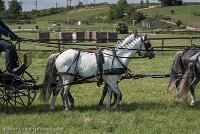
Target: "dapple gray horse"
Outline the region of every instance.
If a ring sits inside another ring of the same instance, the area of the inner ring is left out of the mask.
[[[171,71],[171,77],[170,81],[168,85],[167,92],[170,93],[171,93],[174,84],[175,86],[176,84],[177,94],[177,100],[180,100],[180,98],[185,98],[185,102],[187,100],[186,91],[187,93],[190,89],[191,93],[192,100],[190,104],[190,105],[194,105],[196,101],[196,98],[194,90],[199,80],[199,77],[196,77],[194,73],[197,72],[193,70],[190,69],[194,69],[196,70],[196,68],[193,61],[197,60],[196,59],[195,57],[197,56],[200,51],[200,48],[199,48],[195,46],[192,46],[187,48],[182,51],[178,51],[175,55],[172,66]]]

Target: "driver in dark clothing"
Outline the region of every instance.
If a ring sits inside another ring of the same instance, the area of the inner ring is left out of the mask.
[[[0,18],[0,53],[3,51],[5,51],[6,63],[6,68],[9,73],[13,73],[14,69],[18,67],[19,65],[18,61],[18,57],[16,51],[14,47],[10,42],[6,41],[5,40],[1,38],[1,35],[3,35],[7,37],[9,37],[12,39],[10,40],[15,40],[19,39],[17,35],[10,30],[3,22]]]

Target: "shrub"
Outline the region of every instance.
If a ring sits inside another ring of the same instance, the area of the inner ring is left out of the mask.
[[[181,26],[182,22],[181,20],[177,20],[176,22],[176,26],[179,27]]]
[[[114,31],[118,32],[120,34],[127,34],[128,32],[128,28],[127,24],[123,21],[119,21],[119,22],[116,23],[118,24],[114,24]]]
[[[147,17],[141,12],[134,12],[132,15],[132,17],[133,19],[138,21],[138,22],[145,19]]]
[[[171,14],[174,14],[176,12],[173,10],[171,10]]]

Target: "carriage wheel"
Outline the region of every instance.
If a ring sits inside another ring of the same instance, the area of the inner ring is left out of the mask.
[[[31,75],[31,74],[25,71],[24,72],[21,76],[20,74],[20,77],[21,79],[27,82],[25,83],[30,87],[34,88],[35,83],[36,85],[36,81]],[[30,100],[29,105],[33,102],[36,96],[36,91],[34,89],[30,89]]]
[[[8,75],[3,76],[1,80],[0,93],[0,111],[3,112],[8,112],[6,113],[13,112],[22,112],[26,111],[29,105],[30,99],[30,92],[26,83],[19,77],[11,74],[6,74]]]

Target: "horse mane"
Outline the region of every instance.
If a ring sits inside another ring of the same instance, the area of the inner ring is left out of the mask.
[[[136,35],[134,34],[130,34],[124,37],[124,38],[117,42],[116,46],[114,47],[118,48],[123,46],[129,43],[134,39],[135,39]]]

